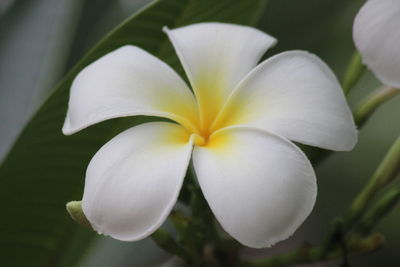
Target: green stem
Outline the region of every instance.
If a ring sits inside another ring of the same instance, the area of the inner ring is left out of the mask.
[[[359,80],[366,69],[362,62],[361,56],[358,51],[355,51],[352,56],[349,63],[344,75],[344,77],[342,83],[343,90],[346,96]]]
[[[304,246],[292,252],[281,254],[266,258],[249,261],[245,261],[239,266],[254,267],[277,267],[297,264],[314,263],[316,262],[337,259],[342,257],[342,247],[341,249],[338,243],[327,252],[324,258],[320,258],[321,252],[324,248],[322,245],[318,246]],[[378,234],[373,234],[366,238],[360,238],[357,236],[352,236],[346,241],[346,245],[349,254],[359,254],[368,253],[376,250],[384,244],[384,239],[382,235]]]
[[[213,215],[207,204],[197,183],[197,179],[191,162],[187,176],[186,188],[187,192],[186,201],[190,208],[191,212],[190,216],[186,216],[179,212],[175,211],[171,213],[170,218],[174,225],[178,233],[178,240],[180,244],[185,247],[189,254],[191,259],[190,264],[193,266],[218,266],[218,259],[215,252],[220,242],[218,234],[215,228]]]
[[[400,190],[393,190],[383,196],[379,202],[363,217],[366,210],[372,199],[380,189],[392,182],[400,172],[400,138],[399,136],[384,158],[367,185],[355,199],[345,220],[337,219],[331,232],[327,237],[322,245],[316,246],[306,246],[292,252],[282,254],[266,258],[245,263],[245,266],[257,267],[262,266],[285,266],[293,264],[307,263],[311,263],[339,258],[344,254],[343,248],[345,248],[345,253],[363,253],[372,251],[380,247],[383,243],[383,236],[375,234],[365,239],[360,238],[359,234],[367,235],[378,222],[382,218],[393,208],[400,198]],[[360,218],[362,218],[360,223],[356,229],[356,234],[350,234],[350,238],[345,239],[346,233]]]
[[[320,251],[320,255],[316,255],[320,260],[324,259],[329,251],[335,244],[340,243],[344,239],[343,224],[343,220],[342,218],[338,218],[334,220],[332,224],[333,226],[331,230],[326,237],[321,247],[323,248]]]
[[[365,123],[371,116],[377,108],[378,108],[388,100],[400,93],[400,89],[390,88],[383,86],[373,92],[368,96],[364,99],[357,109],[353,113],[356,124],[360,129]]]
[[[198,231],[196,223],[198,223],[194,219],[184,215],[181,212],[173,211],[169,217],[178,233],[178,240],[181,245],[186,249],[190,257],[190,263],[194,266],[200,266],[202,262],[202,251],[204,240],[202,233]]]
[[[181,246],[177,244],[170,234],[164,230],[160,228],[158,230],[151,235],[151,237],[157,245],[166,251],[174,255],[178,256],[187,262],[191,262],[189,261],[191,260],[189,255]]]
[[[400,190],[394,189],[385,194],[366,214],[362,219],[360,223],[356,229],[360,234],[365,235],[371,232],[372,228],[394,208],[398,203],[400,199]]]
[[[365,212],[368,206],[373,198],[377,193],[380,190],[385,186],[392,182],[400,172],[400,137],[398,137],[376,170],[371,179],[365,187],[361,191],[353,202],[346,217],[345,222],[346,228],[350,228]]]

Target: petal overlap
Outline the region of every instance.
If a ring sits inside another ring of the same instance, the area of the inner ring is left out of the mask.
[[[332,150],[352,150],[357,140],[357,132],[351,111],[348,106],[340,85],[331,70],[317,57],[304,51],[292,51],[282,53],[268,59],[259,65],[242,80],[229,99],[215,126],[224,127],[231,125],[246,125],[266,130],[285,137],[293,141]]]
[[[64,134],[72,134],[86,127],[104,120],[126,116],[143,115],[164,117],[177,121],[191,129],[198,118],[196,101],[190,90],[184,82],[168,65],[140,48],[132,46],[124,46],[108,54],[91,64],[81,71],[72,84],[68,111],[63,130]]]
[[[96,231],[109,235],[119,240],[130,241],[141,239],[146,237],[156,230],[165,220],[176,201],[190,160],[193,143],[186,130],[176,124],[164,122],[154,122],[140,125],[127,130],[112,139],[99,150],[89,164],[86,175],[84,194],[82,202],[83,211]]]
[[[171,30],[165,29],[173,45],[189,79],[201,109],[203,123],[207,124],[217,113],[239,80],[255,67],[266,50],[277,42],[274,38],[254,28],[237,25],[221,23],[199,23]]]
[[[123,241],[140,240],[152,234],[165,220],[176,202],[191,158],[202,191],[217,220],[230,235],[246,246],[257,248],[268,247],[291,236],[310,213],[315,203],[317,192],[315,173],[304,153],[291,141],[333,150],[351,150],[357,141],[357,132],[352,115],[337,79],[327,65],[314,55],[300,51],[281,53],[256,66],[265,51],[277,42],[271,36],[251,27],[222,23],[199,23],[171,30],[164,28],[182,64],[193,90],[166,64],[138,47],[125,46],[102,57],[82,70],[72,83],[68,110],[63,129],[64,134],[69,135],[98,122],[118,117],[141,115],[163,117],[177,122],[158,122],[146,123],[126,130],[109,141],[93,157],[87,169],[82,207],[87,218],[96,231]]]
[[[234,127],[221,130],[213,135],[205,147],[195,147],[193,153],[193,162],[200,186],[205,197],[217,219],[225,230],[242,244],[255,248],[266,247],[289,237],[294,232],[310,213],[314,205],[316,197],[316,181],[314,172],[310,163],[300,149],[290,142],[278,136],[256,129],[244,127]]]

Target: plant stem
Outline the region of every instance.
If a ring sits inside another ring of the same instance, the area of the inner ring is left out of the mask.
[[[393,181],[400,172],[400,137],[398,137],[378,167],[370,180],[366,186],[361,191],[353,202],[350,208],[345,220],[345,227],[350,228],[365,212],[369,204],[378,191]]]
[[[191,260],[189,255],[181,246],[177,244],[170,234],[164,230],[160,228],[158,230],[151,235],[151,237],[159,247],[172,254],[178,256],[187,262],[191,262],[189,261]]]
[[[339,218],[338,218],[333,221],[333,226],[331,230],[326,237],[322,245],[322,247],[318,256],[317,254],[317,258],[321,260],[325,258],[327,256],[326,255],[333,246],[338,243],[342,243],[344,238],[343,223],[343,219]]]
[[[361,221],[356,230],[361,234],[364,235],[368,234],[376,224],[390,212],[398,203],[400,199],[400,190],[396,189],[392,189],[392,190],[386,193],[381,198],[366,214]]]
[[[378,108],[388,100],[400,93],[400,89],[391,88],[384,86],[373,92],[363,100],[357,109],[353,112],[355,121],[357,125],[360,129],[371,116],[377,108]]]
[[[373,208],[367,212],[366,210],[372,199],[380,189],[392,182],[400,172],[400,137],[398,137],[378,167],[371,179],[354,201],[345,219],[335,219],[332,231],[328,235],[323,244],[318,246],[304,246],[294,251],[262,259],[246,262],[244,266],[257,267],[284,266],[303,263],[312,263],[320,261],[324,261],[341,257],[347,260],[347,253],[355,254],[369,252],[379,248],[383,243],[383,238],[380,234],[375,234],[363,239],[362,237],[370,232],[375,225],[396,205],[400,199],[400,190],[393,190],[383,196]],[[356,222],[360,222],[352,235],[349,231]]]
[[[295,251],[281,254],[263,259],[259,259],[251,261],[242,262],[240,266],[253,267],[277,267],[297,264],[314,263],[320,261],[324,261],[336,259],[342,257],[342,250],[338,244],[335,244],[326,254],[324,258],[320,259],[321,251],[324,249],[322,245],[316,246],[304,246]],[[349,254],[361,254],[374,251],[381,247],[384,243],[384,239],[382,235],[376,233],[364,238],[360,238],[355,235],[350,237],[346,242],[346,246]]]
[[[362,62],[361,56],[357,50],[353,53],[353,54],[349,62],[347,69],[346,69],[342,83],[343,91],[346,96],[359,80],[366,69]]]

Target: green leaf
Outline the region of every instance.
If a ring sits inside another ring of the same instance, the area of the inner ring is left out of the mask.
[[[66,113],[70,84],[77,73],[84,67],[105,54],[121,46],[128,44],[139,46],[168,63],[181,73],[180,66],[171,46],[161,29],[164,24],[172,28],[202,21],[217,21],[241,24],[254,24],[266,1],[260,0],[165,0],[154,2],[137,14],[129,18],[116,28],[93,48],[56,87],[52,94],[28,123],[0,168],[0,199],[3,204],[0,225],[1,266],[59,266],[65,252],[73,245],[74,233],[81,230],[71,219],[65,209],[66,202],[75,199],[80,199],[82,195],[85,171],[87,165],[93,155],[100,147],[117,133],[130,126],[148,120],[143,117],[113,120],[99,124],[70,137],[62,136],[61,129]]]

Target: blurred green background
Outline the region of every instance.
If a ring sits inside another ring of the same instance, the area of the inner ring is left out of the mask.
[[[101,37],[123,20],[149,2],[148,0],[0,0],[0,162],[5,156],[28,119],[44,100],[56,83]],[[396,97],[377,111],[360,133],[358,145],[354,151],[347,153],[337,153],[317,168],[319,191],[317,204],[312,214],[291,239],[263,252],[269,254],[285,251],[296,247],[304,241],[319,242],[328,230],[330,220],[344,212],[355,195],[367,181],[392,143],[400,133],[400,124],[398,118],[400,111],[400,97]],[[278,38],[278,45],[267,53],[266,57],[285,50],[299,49],[307,50],[316,54],[326,61],[340,79],[354,49],[352,38],[352,22],[356,13],[364,1],[360,0],[269,0],[256,27]],[[61,248],[62,252],[49,262],[49,266],[101,266],[114,267],[137,266],[156,266],[168,259],[167,255],[157,248],[151,240],[129,243],[120,242],[104,237],[97,237],[90,242],[92,232],[79,227],[72,237],[75,245]],[[352,266],[400,266],[400,232],[398,227],[400,219],[400,207],[398,207],[378,225],[378,230],[386,236],[387,242],[384,248],[374,254],[351,258]],[[354,108],[361,99],[380,84],[368,71],[349,96],[350,105]],[[338,266],[338,262],[332,262],[313,266]],[[0,267],[4,256],[0,250]],[[11,215],[2,213],[1,217]]]

